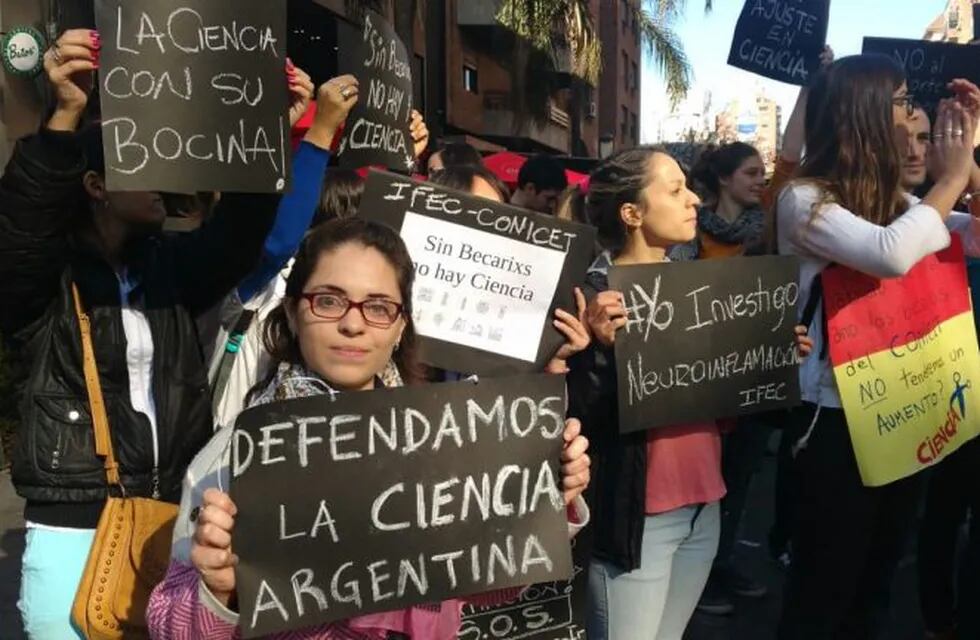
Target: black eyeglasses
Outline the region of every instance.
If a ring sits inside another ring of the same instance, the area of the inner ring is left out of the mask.
[[[909,118],[913,117],[916,109],[915,98],[914,94],[905,94],[907,95],[892,98],[893,105],[898,106],[902,106],[904,103],[906,113]]]
[[[340,321],[353,308],[359,309],[367,325],[378,328],[388,328],[393,325],[402,314],[404,309],[402,304],[384,298],[371,298],[361,301],[353,301],[341,294],[320,292],[302,293],[299,297],[308,301],[311,313],[318,318],[330,321]]]

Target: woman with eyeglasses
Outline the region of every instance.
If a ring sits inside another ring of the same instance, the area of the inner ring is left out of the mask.
[[[264,344],[276,363],[270,378],[256,387],[249,400],[251,406],[292,398],[375,389],[386,385],[381,376],[392,361],[407,385],[420,381],[411,305],[414,268],[406,247],[396,232],[382,225],[357,218],[329,221],[311,232],[299,250],[287,282],[284,303],[270,314],[264,326]],[[187,473],[175,534],[172,562],[164,582],[154,591],[146,614],[152,636],[174,640],[220,639],[237,637],[234,531],[236,507],[228,495],[231,429],[221,429],[195,459]],[[364,616],[276,636],[286,638],[369,640],[406,637],[421,640],[454,640],[460,621],[461,599],[438,603]],[[581,495],[589,480],[587,443],[576,420],[566,422],[562,469],[564,497],[569,509],[572,533],[588,519]],[[520,590],[503,590],[471,599],[488,606],[516,597]]]
[[[821,303],[818,275],[828,266],[836,263],[880,279],[902,277],[922,259],[949,246],[952,232],[959,232],[969,253],[980,253],[980,221],[966,214],[950,213],[966,187],[973,164],[972,144],[980,115],[980,94],[973,84],[959,79],[949,85],[956,97],[940,103],[932,151],[937,169],[936,184],[920,202],[902,188],[902,161],[914,106],[901,68],[890,58],[874,54],[841,58],[818,77],[810,89],[805,122],[806,153],[796,179],[782,191],[778,200],[776,237],[779,252],[801,257],[800,298]],[[779,638],[797,640],[875,637],[876,623],[886,612],[892,578],[914,523],[922,482],[921,474],[877,488],[863,486],[849,436],[848,426],[831,366],[823,349],[826,339],[819,307],[810,330],[816,355],[803,362],[800,371],[803,406],[794,412],[790,426],[795,452],[795,530],[792,538],[793,562],[785,595]]]

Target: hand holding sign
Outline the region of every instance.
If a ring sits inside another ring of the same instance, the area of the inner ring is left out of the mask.
[[[409,127],[413,142],[415,158],[420,158],[427,148],[429,141],[429,132],[421,114],[417,110],[413,109],[411,113],[411,119]]]
[[[574,291],[577,310],[577,316],[562,309],[556,309],[553,326],[567,338],[565,342],[545,368],[545,372],[556,374],[565,374],[569,372],[566,360],[587,348],[591,341],[588,328],[586,300],[580,288],[576,287]]]
[[[93,73],[98,67],[98,56],[101,45],[100,39],[97,31],[85,29],[73,29],[65,32],[44,55],[44,68],[54,91],[57,103],[56,109],[47,126],[50,130],[70,131],[75,130],[87,105],[94,81]]]
[[[962,78],[958,78],[949,83],[948,88],[955,94],[956,98],[974,118],[980,117],[980,89],[977,85],[970,81]]]
[[[565,503],[567,507],[586,490],[590,480],[590,459],[586,452],[589,444],[587,438],[581,435],[581,424],[578,419],[568,419],[565,424],[565,429],[563,433],[564,445],[561,458],[562,462],[562,484]]]
[[[289,87],[292,98],[289,113],[290,127],[294,126],[303,116],[310,104],[314,89],[314,85],[308,73],[297,67],[287,58],[286,71]]]
[[[357,79],[350,75],[343,75],[330,79],[319,87],[317,94],[317,106],[313,124],[303,139],[323,149],[330,149],[335,135],[347,118],[351,110],[357,102],[359,97],[359,85]]]
[[[203,504],[198,508],[191,555],[192,564],[198,571],[205,586],[223,605],[228,606],[235,593],[235,568],[238,563],[238,557],[231,551],[231,539],[237,507],[226,493],[213,489],[208,489],[203,495]]]
[[[608,290],[599,293],[588,306],[587,315],[588,324],[595,338],[603,345],[611,348],[615,342],[616,332],[626,325],[626,310],[624,305],[622,292]]]

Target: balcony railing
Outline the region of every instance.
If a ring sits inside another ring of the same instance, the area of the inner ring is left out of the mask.
[[[502,91],[484,91],[483,96],[484,118],[483,117],[484,134],[507,137],[512,136],[525,137],[567,153],[569,141],[570,115],[553,104],[549,106],[549,121],[543,125],[527,121],[517,126],[510,93]]]

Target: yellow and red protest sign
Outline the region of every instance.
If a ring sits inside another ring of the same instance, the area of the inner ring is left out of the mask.
[[[925,258],[903,278],[880,280],[840,266],[829,267],[822,274],[830,356],[862,479],[866,486],[880,486],[914,474],[936,463],[980,433],[980,352],[967,282],[963,249],[957,236],[949,249]]]

